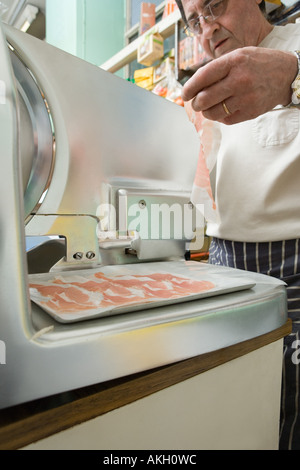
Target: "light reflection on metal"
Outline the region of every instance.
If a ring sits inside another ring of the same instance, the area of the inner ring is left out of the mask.
[[[29,175],[24,179],[24,170],[23,174],[25,223],[28,223],[34,213],[35,214],[45,198],[50,184],[55,161],[55,136],[53,122],[49,106],[45,94],[39,86],[32,71],[28,69],[22,60],[16,49],[9,44],[10,55],[15,76],[17,83],[19,105],[20,147],[22,165],[26,166],[31,164],[31,170]],[[31,135],[35,146],[32,148],[30,140]]]

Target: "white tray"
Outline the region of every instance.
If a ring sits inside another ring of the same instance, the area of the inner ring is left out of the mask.
[[[199,299],[251,288],[256,284],[253,280],[230,277],[210,273],[199,262],[169,262],[147,263],[116,266],[105,266],[98,269],[29,275],[29,286],[31,300],[58,321],[64,323],[81,321],[93,318],[113,315]]]

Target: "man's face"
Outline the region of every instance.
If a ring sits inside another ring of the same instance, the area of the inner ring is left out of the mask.
[[[257,46],[268,33],[267,24],[262,15],[258,6],[261,0],[225,0],[226,8],[224,13],[211,24],[206,23],[202,17],[200,20],[202,29],[202,33],[197,36],[206,54],[212,58],[217,58],[228,52],[241,47],[250,46]],[[212,0],[182,0],[183,6],[187,20],[197,17],[203,14],[203,8]]]

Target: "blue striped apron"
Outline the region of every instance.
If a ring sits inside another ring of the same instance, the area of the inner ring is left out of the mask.
[[[281,416],[279,450],[300,450],[300,418],[298,410],[300,409],[299,378],[300,344],[300,239],[259,243],[237,242],[213,238],[210,245],[209,254],[209,263],[216,265],[223,265],[273,276],[282,280],[287,284],[288,310],[288,315],[292,320],[292,333],[284,339],[284,353],[282,383]]]

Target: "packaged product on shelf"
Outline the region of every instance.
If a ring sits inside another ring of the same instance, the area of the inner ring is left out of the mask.
[[[210,60],[206,55],[197,37],[194,37],[194,64],[203,64],[209,60]]]
[[[163,79],[155,85],[152,91],[153,93],[158,95],[171,101],[181,106],[185,106],[181,97],[182,85],[176,80],[174,72],[170,70],[165,78]]]
[[[152,90],[153,86],[153,79],[154,67],[146,67],[148,68],[143,68],[135,71],[134,74],[134,80],[135,84],[139,86],[148,90]]]
[[[143,65],[150,66],[157,60],[161,59],[164,54],[164,46],[163,37],[157,32],[150,32],[142,38],[140,43],[138,47],[137,56],[137,62]]]
[[[167,16],[175,11],[178,7],[175,0],[167,0],[166,3],[163,14],[163,19],[167,17]]]
[[[141,4],[140,25],[140,32],[139,30],[140,36],[154,26],[156,21],[155,8],[155,4],[148,2],[142,2]]]
[[[165,59],[157,65],[154,69],[153,79],[153,83],[156,83],[161,80],[161,79],[166,77],[169,71],[175,71],[175,59],[172,57],[168,57]]]
[[[179,46],[179,68],[183,70],[188,69],[194,62],[193,52],[194,50],[194,38],[188,36],[180,41]]]
[[[203,50],[197,38],[198,37],[192,37],[188,36],[180,41],[179,46],[179,68],[183,70],[188,69],[194,65],[199,64],[205,63],[207,59]]]
[[[154,87],[152,91],[155,94],[164,98],[166,98],[167,92],[168,90],[167,85],[167,81],[168,80],[164,79],[161,81],[156,85]]]

